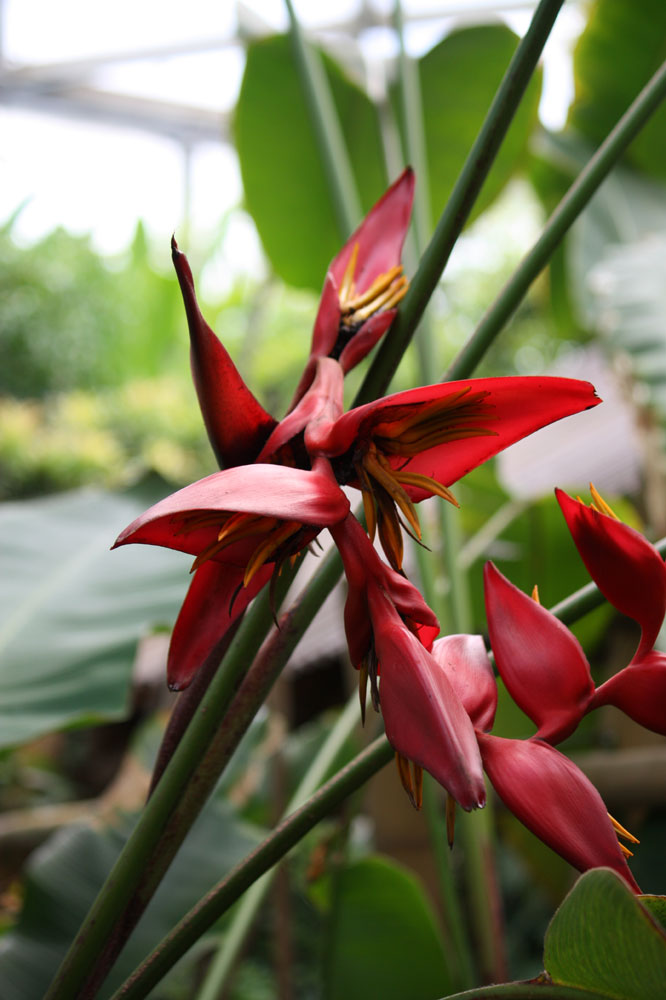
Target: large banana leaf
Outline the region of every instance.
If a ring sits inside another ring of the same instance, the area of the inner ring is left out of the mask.
[[[0,747],[21,743],[53,729],[121,717],[127,712],[130,674],[138,640],[155,626],[172,624],[187,584],[187,556],[145,546],[129,546],[114,552],[108,551],[118,533],[152,500],[143,495],[114,495],[91,490],[61,494],[43,499],[0,504],[0,543],[3,571],[0,581]]]

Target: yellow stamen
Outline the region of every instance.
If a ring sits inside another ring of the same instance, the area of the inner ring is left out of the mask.
[[[378,509],[378,533],[383,550],[394,570],[401,571],[404,553],[402,535],[400,525],[393,502],[382,492],[375,495]]]
[[[402,275],[402,267],[398,265],[386,272],[377,276],[370,286],[362,293],[352,298],[348,294],[345,299],[343,308],[345,312],[355,313],[363,307],[373,303],[388,290],[395,279]],[[340,298],[342,304],[342,295]],[[374,307],[371,311],[375,311]]]
[[[339,293],[339,300],[342,308],[348,300],[353,294],[353,279],[359,252],[359,244],[355,243],[340,284]]]
[[[637,838],[623,827],[612,815],[608,814],[610,820],[617,835],[623,838],[633,844],[639,844],[640,842]]]
[[[406,277],[402,276],[384,288],[385,279],[394,272],[389,272],[375,281],[368,291],[353,301],[354,308],[347,318],[347,322],[354,323],[362,322],[373,314],[381,310],[390,308],[404,298],[409,286]],[[347,308],[351,308],[353,303],[349,303]]]
[[[539,594],[538,586],[536,583],[533,588],[532,594],[532,598],[536,603],[540,605],[541,604]]]
[[[423,770],[420,765],[414,764],[410,768],[410,761],[406,758],[396,751],[395,757],[398,771],[402,785],[415,809],[419,810],[422,805],[423,777]]]
[[[603,513],[617,520],[621,520],[618,516],[598,492],[592,483],[590,483],[590,493],[593,501],[592,505],[598,512]]]
[[[451,491],[446,487],[433,478],[417,473],[406,472],[399,470],[394,472],[395,478],[403,485],[407,485],[423,489],[426,491],[439,496],[458,508],[460,505]]]
[[[382,456],[372,449],[366,453],[363,462],[366,472],[379,483],[394,502],[399,507],[418,539],[422,537],[417,513],[414,505],[406,492],[402,487],[387,462],[382,460]]]
[[[254,552],[245,569],[243,584],[247,587],[253,577],[280,545],[301,528],[300,522],[294,521],[287,521],[280,530],[273,530],[270,535]]]

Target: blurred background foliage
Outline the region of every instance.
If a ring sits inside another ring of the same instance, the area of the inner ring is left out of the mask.
[[[2,807],[10,812],[64,802],[79,803],[113,788],[112,779],[139,758],[144,775],[146,745],[160,731],[169,699],[142,699],[140,684],[131,680],[137,636],[122,634],[104,660],[110,639],[99,610],[120,615],[129,599],[100,556],[82,569],[78,559],[93,537],[108,546],[128,518],[125,511],[215,470],[188,372],[188,332],[166,246],[153,246],[140,221],[131,247],[119,258],[102,259],[85,238],[57,230],[33,245],[19,245],[13,237],[16,215],[0,228],[0,526],[26,579],[4,581],[3,607],[11,610],[0,635],[0,681],[27,715],[36,682],[44,720],[28,719],[27,730],[41,738],[5,748],[0,757]],[[204,246],[187,246],[204,311],[251,387],[272,414],[283,415],[306,357],[325,266],[341,242],[285,38],[249,41],[234,133],[249,211],[266,251],[266,278],[245,274],[221,295],[198,279],[212,265],[226,226]],[[613,368],[621,364],[625,396],[646,439],[666,424],[666,109],[658,112],[557,252],[481,366],[479,375],[547,372],[571,351],[592,344]],[[665,54],[666,8],[659,0],[599,0],[583,8],[588,15],[574,57],[575,95],[568,121],[561,133],[548,132],[537,118],[540,81],[537,76],[485,192],[430,306],[433,352],[439,377],[538,234],[572,179]],[[278,911],[292,913],[297,996],[318,996],[313,967],[329,968],[357,937],[358,886],[368,907],[363,932],[391,951],[382,935],[394,888],[408,877],[401,870],[381,877],[387,898],[376,900],[377,865],[366,857],[375,843],[349,812],[309,838],[292,864]],[[32,966],[45,978],[128,826],[82,834],[65,829],[32,861],[22,881],[19,865],[63,820],[0,834],[11,845],[0,879],[6,927],[12,926],[26,899],[16,931],[7,937],[6,968],[26,984],[21,1000],[42,988],[31,977]],[[588,581],[551,496],[513,496],[492,466],[475,471],[457,490],[474,628],[485,629],[480,569],[488,557],[528,591],[537,580],[549,605]],[[423,86],[432,221],[436,220],[516,41],[506,25],[483,25],[451,33],[418,61]],[[545,923],[571,881],[571,870],[507,815],[499,815],[503,846],[498,867],[507,907],[508,948],[512,975],[537,975]],[[216,798],[199,834],[201,854],[212,853],[211,871],[203,872],[198,892],[231,860],[214,852],[229,831],[239,851],[252,844],[276,814],[275,769],[291,783],[329,722],[326,717],[286,742],[270,742],[260,725],[239,758],[252,761],[253,782],[245,786],[236,770],[220,792],[225,797],[234,779],[241,789],[228,812]],[[386,116],[396,103],[389,85],[380,116],[353,71],[328,54],[327,66],[366,210],[403,163],[384,161]],[[61,709],[72,682],[63,661],[67,635],[57,635],[57,603],[45,604],[44,587],[57,588],[64,567],[89,628],[70,662],[84,673],[105,666],[104,681],[115,693],[105,714],[104,697],[81,694],[74,715]],[[666,530],[663,508],[650,497],[664,491],[664,449],[661,437],[628,497],[619,498],[618,511],[653,532]],[[633,805],[636,832],[647,842],[637,861],[652,892],[666,891],[666,874],[659,850],[666,824],[666,804]],[[271,995],[271,970],[275,963],[264,915],[257,934],[258,946],[240,968],[233,995],[255,1000]],[[609,627],[627,641],[607,607],[583,620],[576,628],[597,675],[610,669]],[[42,498],[82,487],[91,492],[71,554],[41,541],[35,527],[38,517],[48,539],[70,531],[55,501]],[[427,929],[424,981],[439,962],[439,917],[419,890],[394,889],[409,913]],[[571,752],[633,744],[638,734],[621,729],[612,717],[580,729]],[[145,619],[133,624],[147,634],[169,627],[180,565],[172,570],[159,608],[146,592]],[[198,949],[158,997],[183,997],[201,976]],[[495,730],[504,737],[532,732],[529,722],[504,699]],[[351,965],[330,983],[327,998],[365,996]],[[100,751],[110,731],[112,763],[103,778],[80,765]],[[165,921],[151,909],[134,956],[159,937]],[[317,890],[314,858],[332,857],[337,883]],[[414,385],[417,364],[409,355],[401,365],[392,389]],[[497,512],[514,510],[481,545],[478,539]],[[146,579],[163,582],[165,570],[146,564]],[[397,997],[410,970],[393,969]],[[328,926],[329,952],[320,954],[318,936]],[[72,927],[57,926],[67,898]],[[34,962],[36,941],[45,946],[43,962]],[[350,400],[363,372],[349,378]],[[59,648],[52,675],[47,672],[53,647]],[[224,938],[223,924],[211,935],[214,945]],[[453,867],[460,878],[462,863],[456,847]],[[178,898],[168,916],[192,902]],[[399,143],[400,120],[388,128]]]

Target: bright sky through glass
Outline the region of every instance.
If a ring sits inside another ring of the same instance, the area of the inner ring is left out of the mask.
[[[15,231],[19,238],[30,242],[60,224],[77,233],[91,232],[95,248],[110,254],[127,246],[139,218],[143,219],[152,237],[167,241],[172,231],[181,231],[185,214],[185,156],[177,143],[129,128],[113,127],[31,112],[0,104],[0,123],[4,140],[0,152],[0,223],[23,204]],[[242,75],[243,50],[235,40],[238,24],[235,3],[188,0],[186,7],[172,0],[114,0],[114,4],[90,3],[85,0],[5,0],[2,36],[4,57],[11,65],[90,60],[95,62],[94,83],[105,89],[224,111],[233,109]],[[189,217],[193,235],[207,241],[219,232],[224,215],[239,202],[242,192],[235,152],[230,146],[211,142],[195,147],[191,160]],[[561,127],[571,95],[569,51],[583,21],[578,11],[568,5],[562,11],[546,51],[542,120],[551,128]],[[283,0],[246,0],[239,13],[241,27],[283,30],[285,21]],[[251,225],[236,213],[230,223],[235,244],[232,264],[239,269],[258,267],[258,251]],[[356,0],[328,0],[327,4],[296,3],[297,12],[306,26],[317,27],[317,11],[325,11],[326,23],[353,18],[360,8]],[[442,22],[419,19],[410,26],[407,44],[414,55],[429,49],[442,36]],[[394,43],[389,30],[378,28],[363,35],[363,50],[369,61],[391,57]],[[104,55],[190,45],[197,47],[195,53],[104,63]],[[506,13],[506,20],[515,31],[523,33],[531,17],[523,2]],[[442,7],[442,3],[405,2],[404,10],[420,14]],[[220,44],[216,51],[204,51],[211,40]],[[385,12],[392,6],[383,1],[374,5]]]

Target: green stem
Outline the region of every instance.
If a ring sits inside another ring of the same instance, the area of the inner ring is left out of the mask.
[[[470,213],[540,57],[540,55],[564,0],[541,0],[526,34],[519,44],[456,183],[399,311],[357,395],[356,405],[374,399],[385,391],[433,293],[457,240]]]
[[[442,809],[441,805],[442,789],[429,774],[425,773],[423,789],[423,809],[429,832],[443,905],[444,925],[444,941],[446,948],[447,965],[450,972],[452,985],[462,988],[468,987],[474,980],[473,958],[470,943],[455,884],[451,861],[451,853],[448,847],[442,817]]]
[[[302,806],[281,823],[252,854],[237,866],[197,904],[161,943],[131,978],[114,995],[113,1000],[144,997],[175,963],[245,890],[278,861],[311,829],[333,809],[392,759],[394,751],[382,735],[327,782]]]
[[[660,104],[666,95],[666,61],[643,89],[589,161],[549,219],[541,235],[488,310],[474,333],[447,372],[447,378],[454,379],[465,378],[472,372],[519,304],[531,284],[548,262],[554,251],[570,227],[583,210],[628,146]]]
[[[284,0],[288,11],[295,59],[300,76],[317,146],[325,173],[341,239],[346,240],[355,228],[362,215],[362,211],[349,156],[330,88],[319,56],[307,42],[294,11],[291,0]]]
[[[592,992],[574,987],[557,984],[542,983],[538,982],[524,982],[508,983],[477,988],[450,996],[443,1000],[491,1000],[496,997],[506,1000],[613,1000],[606,993]]]
[[[197,1000],[217,1000],[251,926],[271,884],[274,872],[267,872],[247,890],[230,926],[225,933],[221,946],[211,965]],[[297,788],[285,811],[284,819],[302,806],[323,782],[331,770],[344,744],[359,723],[359,712],[358,697],[354,695],[338,718],[334,726]]]
[[[156,863],[154,853],[169,821],[215,736],[232,700],[242,676],[258,651],[263,637],[273,625],[273,614],[269,595],[266,589],[257,599],[238,631],[221,668],[214,677],[180,743],[138,821],[136,826],[87,915],[44,1000],[68,1000],[73,996],[79,996],[92,971],[100,965],[100,959],[138,885],[145,879],[151,865]],[[286,588],[289,575],[280,584]]]

